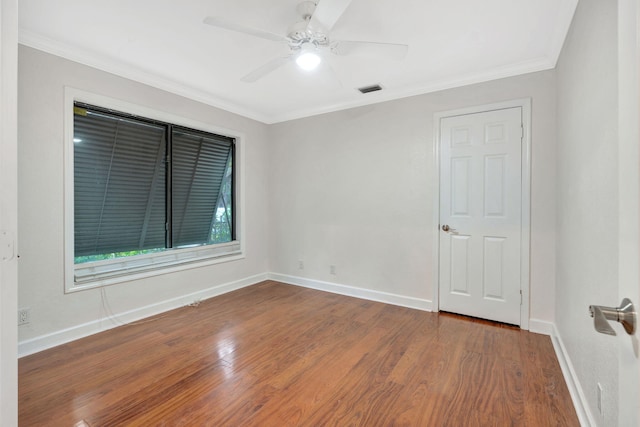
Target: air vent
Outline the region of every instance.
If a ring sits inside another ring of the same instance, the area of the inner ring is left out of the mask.
[[[359,91],[364,94],[368,93],[382,90],[382,88],[379,84],[375,84],[375,85],[366,86],[364,87],[358,88]]]

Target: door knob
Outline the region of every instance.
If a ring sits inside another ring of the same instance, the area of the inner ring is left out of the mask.
[[[442,225],[442,230],[446,232],[452,232],[452,233],[456,231],[456,229],[450,228],[449,225],[445,224],[446,225]]]
[[[625,330],[629,335],[633,335],[637,329],[637,314],[633,304],[628,298],[624,298],[619,307],[610,307],[591,305],[589,308],[591,317],[594,317],[594,327],[598,332],[611,335],[616,335],[616,333],[610,325],[609,326],[608,320],[613,320],[621,323]]]

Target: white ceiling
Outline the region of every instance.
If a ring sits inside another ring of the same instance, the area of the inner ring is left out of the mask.
[[[338,79],[322,69],[309,73],[300,70],[292,62],[254,83],[241,82],[240,78],[275,57],[288,54],[288,47],[283,44],[205,25],[202,21],[206,16],[219,16],[236,23],[284,35],[289,26],[300,19],[296,11],[299,0],[19,0],[20,43],[268,123],[276,122],[484,81],[553,68],[560,52],[578,0],[353,0],[331,31],[331,38],[409,44],[409,54],[400,62],[351,56],[331,56],[330,63]],[[363,95],[355,88],[380,83],[384,90]]]

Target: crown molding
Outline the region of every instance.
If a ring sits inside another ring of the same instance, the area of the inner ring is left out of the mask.
[[[251,119],[264,123],[270,123],[270,117],[259,112],[220,98],[214,95],[167,78],[140,69],[134,66],[79,48],[21,29],[19,33],[18,42],[23,45],[79,63],[94,68],[125,78],[132,80],[196,101]]]
[[[389,101],[505,78],[554,68],[562,46],[562,39],[556,44],[551,57],[543,57],[520,63],[492,69],[479,73],[475,72],[443,79],[417,88],[388,90],[363,95],[363,98],[303,109],[297,109],[279,114],[273,114],[248,108],[173,80],[162,77],[157,75],[103,56],[56,41],[22,29],[19,33],[19,43],[90,67],[132,80],[181,96],[266,124],[272,124]],[[562,16],[572,14],[576,7],[567,7]]]
[[[436,81],[420,87],[404,90],[387,90],[365,94],[366,99],[354,101],[341,102],[317,108],[312,108],[304,110],[298,110],[283,114],[273,116],[270,123],[278,123],[353,108],[410,97],[455,88],[536,72],[543,71],[555,68],[555,61],[548,57],[542,57],[534,60],[492,69],[481,73],[470,73]]]

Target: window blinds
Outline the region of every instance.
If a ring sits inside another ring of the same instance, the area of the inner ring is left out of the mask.
[[[74,186],[75,256],[99,254],[165,247],[165,222],[166,216],[165,193],[165,127],[132,121],[126,119],[80,109],[74,116]]]
[[[221,193],[223,179],[231,151],[233,139],[201,134],[177,128],[172,132],[172,239],[173,247],[178,247],[209,243],[212,225]]]
[[[152,249],[176,248],[210,243],[211,229],[219,202],[226,168],[233,153],[234,139],[171,125],[138,119],[80,105],[74,109],[74,185],[75,257]]]

